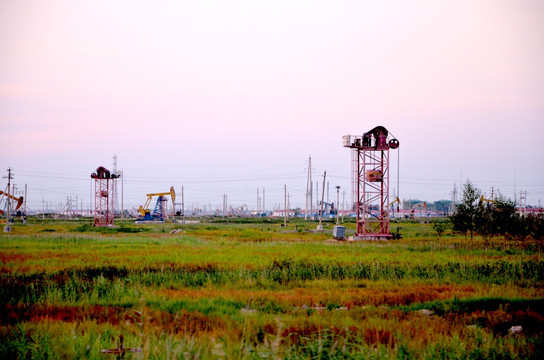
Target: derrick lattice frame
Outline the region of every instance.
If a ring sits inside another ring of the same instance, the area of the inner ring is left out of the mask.
[[[95,206],[94,213],[95,217],[94,222],[94,226],[112,226],[114,222],[114,217],[113,213],[114,207],[113,200],[114,202],[113,189],[113,179],[109,178],[103,178],[95,177]]]
[[[399,141],[394,138],[388,138],[389,133],[385,127],[378,126],[360,136],[345,135],[342,139],[343,146],[352,149],[352,182],[354,206],[356,213],[356,229],[355,238],[364,239],[386,239],[394,237],[389,233],[389,215],[388,211],[389,201],[389,150],[399,148]]]
[[[387,238],[391,237],[389,230],[389,214],[387,210],[387,205],[389,202],[389,149],[381,150],[377,150],[369,148],[357,148],[353,150],[356,161],[353,178],[356,192],[355,196],[357,200],[356,205],[356,236],[366,238]],[[373,174],[379,174],[373,178]]]

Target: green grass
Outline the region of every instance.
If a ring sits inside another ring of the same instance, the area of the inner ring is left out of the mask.
[[[330,242],[333,222],[325,222],[325,233],[314,233],[315,223],[298,220],[283,228],[281,221],[264,219],[221,219],[195,224],[135,224],[127,220],[117,222],[120,227],[103,229],[92,228],[87,220],[43,221],[25,226],[16,225],[10,235],[0,235],[0,358],[70,358],[103,359],[100,350],[117,346],[119,335],[125,336],[125,346],[142,348],[143,352],[126,358],[162,359],[166,358],[321,359],[520,358],[542,358],[544,332],[544,262],[541,243],[500,239],[471,241],[447,232],[439,238],[430,222],[404,221],[392,224],[392,232],[399,226],[404,237],[396,241],[341,243]],[[511,326],[523,326],[521,334],[509,334]],[[355,223],[347,222],[348,233],[354,231]],[[183,230],[171,235],[173,229]]]

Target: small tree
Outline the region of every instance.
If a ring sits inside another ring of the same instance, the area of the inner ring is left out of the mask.
[[[519,225],[520,220],[515,208],[515,203],[509,199],[506,198],[501,195],[500,194],[493,204],[492,209],[492,221],[493,233],[499,235],[507,236],[508,235],[516,235],[518,231]]]
[[[490,203],[485,204],[481,199],[478,203],[475,219],[475,229],[487,242],[491,238],[496,234],[496,229],[495,224],[493,220],[494,208],[494,204]]]
[[[516,212],[515,203],[499,194],[496,200],[487,200],[481,199],[478,205],[478,209],[476,217],[476,231],[486,239],[498,235],[502,235],[507,237],[514,236],[520,236],[523,238],[528,235],[527,230],[525,230],[526,235],[522,236],[524,232],[523,227],[525,224]]]
[[[462,202],[458,205],[455,213],[451,216],[452,226],[454,231],[463,232],[466,237],[467,233],[470,233],[470,239],[473,240],[473,236],[477,228],[479,221],[479,215],[481,214],[483,207],[479,201],[481,194],[480,190],[474,187],[470,181],[468,180],[464,186]]]

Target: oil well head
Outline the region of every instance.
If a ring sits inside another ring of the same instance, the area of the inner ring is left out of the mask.
[[[389,132],[384,126],[377,126],[362,135],[347,135],[343,136],[343,146],[356,149],[382,150],[393,149],[397,149],[399,146],[399,141],[395,138],[391,137]]]

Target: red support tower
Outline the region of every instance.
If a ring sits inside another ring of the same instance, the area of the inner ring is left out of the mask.
[[[389,149],[397,149],[399,145],[398,139],[388,139],[388,130],[382,126],[378,126],[361,136],[344,135],[342,145],[353,149],[353,172],[354,194],[357,217],[355,239],[388,239],[392,237],[389,230],[389,214],[388,210],[389,200]]]
[[[120,176],[111,172],[103,167],[99,167],[95,172],[91,174],[91,178],[95,179],[95,208],[94,212],[95,216],[94,222],[94,226],[113,226],[114,218],[114,187],[113,182]]]

